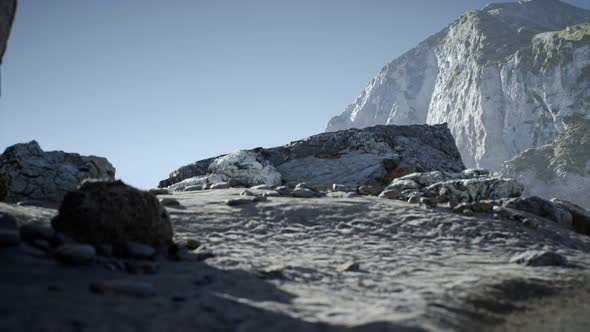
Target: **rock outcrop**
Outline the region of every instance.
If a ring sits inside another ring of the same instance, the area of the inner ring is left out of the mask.
[[[590,105],[590,23],[590,11],[578,8],[556,0],[532,0],[515,3],[491,4],[479,11],[470,11],[443,30],[384,67],[378,75],[372,80],[354,103],[346,108],[345,112],[331,120],[326,131],[382,124],[448,123],[466,166],[497,170],[502,162],[529,148],[551,143],[567,127],[566,122],[577,114],[587,118]]]
[[[2,60],[6,49],[12,26],[16,12],[17,2],[16,0],[0,0],[0,65],[2,64]]]
[[[106,181],[86,180],[80,186],[79,190],[67,193],[59,209],[59,215],[52,220],[53,228],[80,242],[96,245],[112,245],[115,254],[125,254],[130,241],[152,246],[160,252],[166,252],[171,244],[174,231],[168,214],[153,194],[136,189],[125,184],[121,181]]]
[[[304,182],[314,187],[329,188],[334,184],[356,187],[363,185],[385,185],[395,178],[415,172],[425,172],[437,170],[449,172],[460,172],[465,168],[448,128],[445,124],[432,126],[426,125],[400,126],[377,126],[361,129],[353,129],[316,135],[279,147],[266,149],[258,148],[252,150],[235,152],[228,155],[207,159],[182,167],[171,174],[169,178],[160,182],[160,187],[169,187],[173,190],[182,190],[190,185],[201,185],[211,182],[212,176],[226,182],[230,177],[248,186],[259,184],[276,185],[280,183],[297,183]]]
[[[549,198],[556,197],[570,201],[587,208],[590,208],[590,196],[588,192],[590,185],[590,120],[578,119],[566,124],[567,128],[553,143],[536,148],[527,149],[516,157],[504,163],[501,172],[504,176],[513,177],[525,185],[525,194]]]
[[[9,183],[6,201],[11,202],[17,202],[23,200],[35,200],[58,203],[62,200],[66,192],[76,190],[81,181],[88,178],[94,178],[114,180],[115,169],[105,158],[93,156],[81,156],[75,153],[66,153],[62,151],[56,151],[44,152],[36,141],[13,145],[5,150],[0,156],[0,175]]]

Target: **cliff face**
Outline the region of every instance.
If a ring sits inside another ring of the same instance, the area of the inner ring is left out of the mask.
[[[565,122],[576,115],[590,116],[590,25],[590,12],[555,0],[532,0],[515,3],[489,5],[478,11],[470,11],[443,30],[384,67],[352,105],[348,106],[343,114],[332,119],[327,126],[328,131],[379,124],[448,123],[466,166],[498,169],[502,163],[528,148],[551,143],[566,128]]]
[[[2,63],[3,56],[5,52],[11,29],[14,19],[16,11],[17,1],[15,0],[0,0],[0,65]]]

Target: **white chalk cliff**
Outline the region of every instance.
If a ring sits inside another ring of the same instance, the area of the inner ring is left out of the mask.
[[[429,124],[448,123],[466,166],[498,169],[502,163],[528,148],[552,143],[560,132],[565,130],[569,119],[579,116],[590,118],[590,23],[590,11],[574,7],[557,0],[532,0],[515,3],[491,4],[478,11],[470,11],[439,32],[384,67],[359,96],[342,114],[331,119],[326,131],[363,127],[378,124]]]

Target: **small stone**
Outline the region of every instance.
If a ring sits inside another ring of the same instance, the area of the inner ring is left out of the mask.
[[[248,190],[243,190],[240,194],[240,196],[256,196],[252,191]]]
[[[245,187],[246,185],[244,183],[237,179],[233,178],[229,178],[227,182],[228,183],[230,187],[234,188],[237,187]]]
[[[203,190],[207,190],[211,189],[212,183],[208,183],[203,185]]]
[[[494,206],[491,201],[478,201],[470,203],[472,212],[481,213],[490,213],[492,210]]]
[[[90,284],[90,290],[94,293],[104,294],[111,293],[115,294],[139,297],[148,297],[155,296],[156,292],[154,287],[151,283],[137,281],[133,280],[113,280],[111,281],[106,281],[94,282]]]
[[[360,265],[356,262],[354,262],[350,261],[352,262],[347,262],[343,264],[336,267],[336,271],[339,272],[356,272],[360,271]]]
[[[93,246],[84,244],[63,244],[56,252],[56,257],[61,261],[65,263],[76,264],[84,264],[88,263],[93,260],[96,254],[96,250]]]
[[[419,204],[420,202],[420,196],[414,195],[410,195],[408,199],[408,203],[413,204]]]
[[[160,200],[160,204],[161,204],[164,206],[180,206],[180,205],[179,201],[173,198],[164,198]]]
[[[538,226],[537,222],[533,219],[529,218],[526,218],[522,220],[522,224],[526,227],[532,229],[537,229],[538,227]]]
[[[250,189],[257,190],[272,190],[272,186],[264,184],[259,185],[251,186]]]
[[[184,188],[185,193],[186,192],[195,191],[199,191],[203,190],[203,185],[191,185]]]
[[[307,188],[296,188],[291,192],[291,196],[299,198],[312,198],[317,196],[317,194],[313,191]]]
[[[338,184],[333,184],[332,187],[332,191],[335,192],[339,192],[337,191],[344,192],[357,192],[357,187],[355,186],[346,185]]]
[[[470,209],[464,209],[461,213],[464,215],[469,216],[473,216],[474,214],[474,212]]]
[[[510,263],[514,263],[521,264],[527,266],[539,267],[544,266],[567,266],[568,262],[566,257],[560,254],[554,252],[538,250],[530,250],[515,255],[510,259]]]
[[[125,262],[125,268],[128,273],[135,274],[155,274],[158,272],[160,267],[158,263],[153,262],[149,261],[132,261],[134,260]]]
[[[355,192],[347,192],[338,191],[334,192],[331,192],[327,193],[327,197],[336,198],[353,198],[358,196],[359,195]]]
[[[8,247],[15,246],[19,244],[21,239],[20,236],[19,232],[16,230],[4,229],[0,229],[0,247]]]
[[[500,206],[494,206],[492,209],[493,213],[499,217],[500,219],[504,219],[509,218],[512,216],[512,213],[507,209]]]
[[[230,188],[229,184],[226,182],[218,182],[220,183],[215,183],[210,186],[210,189],[226,189]]]
[[[238,199],[230,199],[225,201],[225,204],[229,206],[235,206],[246,205],[255,203],[255,202],[254,198],[242,198]]]
[[[170,194],[169,190],[164,188],[152,188],[154,189],[150,189],[149,192],[155,195],[166,195]]]
[[[380,194],[383,190],[384,188],[381,186],[375,186],[367,185],[363,185],[358,188],[358,193],[361,195],[367,195],[376,196]]]
[[[284,266],[276,265],[272,265],[274,266],[269,266],[264,268],[258,269],[256,272],[257,277],[261,279],[281,279],[285,278],[283,270],[286,268]]]
[[[199,241],[192,239],[187,239],[185,243],[185,247],[190,250],[194,250],[199,248],[200,246],[201,248],[201,244]]]
[[[262,194],[262,196],[267,197],[279,197],[281,196],[279,192],[272,190],[268,191],[267,191]]]
[[[398,199],[402,197],[402,192],[396,189],[387,189],[380,193],[378,197],[381,198],[394,199]]]
[[[20,227],[20,234],[22,239],[26,241],[32,241],[41,239],[42,240],[51,240],[55,236],[55,232],[51,226],[47,225],[31,223],[30,224],[26,224]]]
[[[428,197],[421,197],[420,200],[420,204],[429,207],[436,207],[437,205],[435,201],[432,198]]]
[[[291,192],[291,190],[286,186],[278,186],[273,189],[278,192],[281,196],[289,196]]]
[[[156,253],[156,251],[152,246],[136,242],[130,241],[127,244],[127,254],[132,257],[140,259],[149,259],[153,257]]]

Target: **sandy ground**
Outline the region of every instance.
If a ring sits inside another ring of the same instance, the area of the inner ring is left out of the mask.
[[[489,216],[467,217],[454,214],[443,208],[434,209],[371,197],[310,199],[273,197],[266,202],[233,207],[224,204],[225,200],[239,196],[239,188],[174,194],[183,206],[169,209],[176,227],[177,237],[198,239],[217,255],[203,262],[173,262],[163,258],[156,259],[161,268],[156,274],[136,275],[107,269],[99,262],[84,266],[65,266],[26,245],[0,249],[0,331],[21,331],[337,331],[341,330],[368,331],[473,330],[506,331],[585,331],[590,325],[590,255],[590,238],[575,234],[549,221],[541,220],[538,229],[530,229],[516,222],[496,220]],[[513,254],[530,249],[554,250],[569,258],[571,267],[527,267],[506,263]],[[143,297],[114,294],[95,294],[88,289],[93,281],[120,280],[152,283],[156,295]],[[48,222],[55,210],[18,207],[0,204],[0,211],[12,212],[22,222]],[[360,270],[340,272],[338,267],[347,262],[356,262]]]

